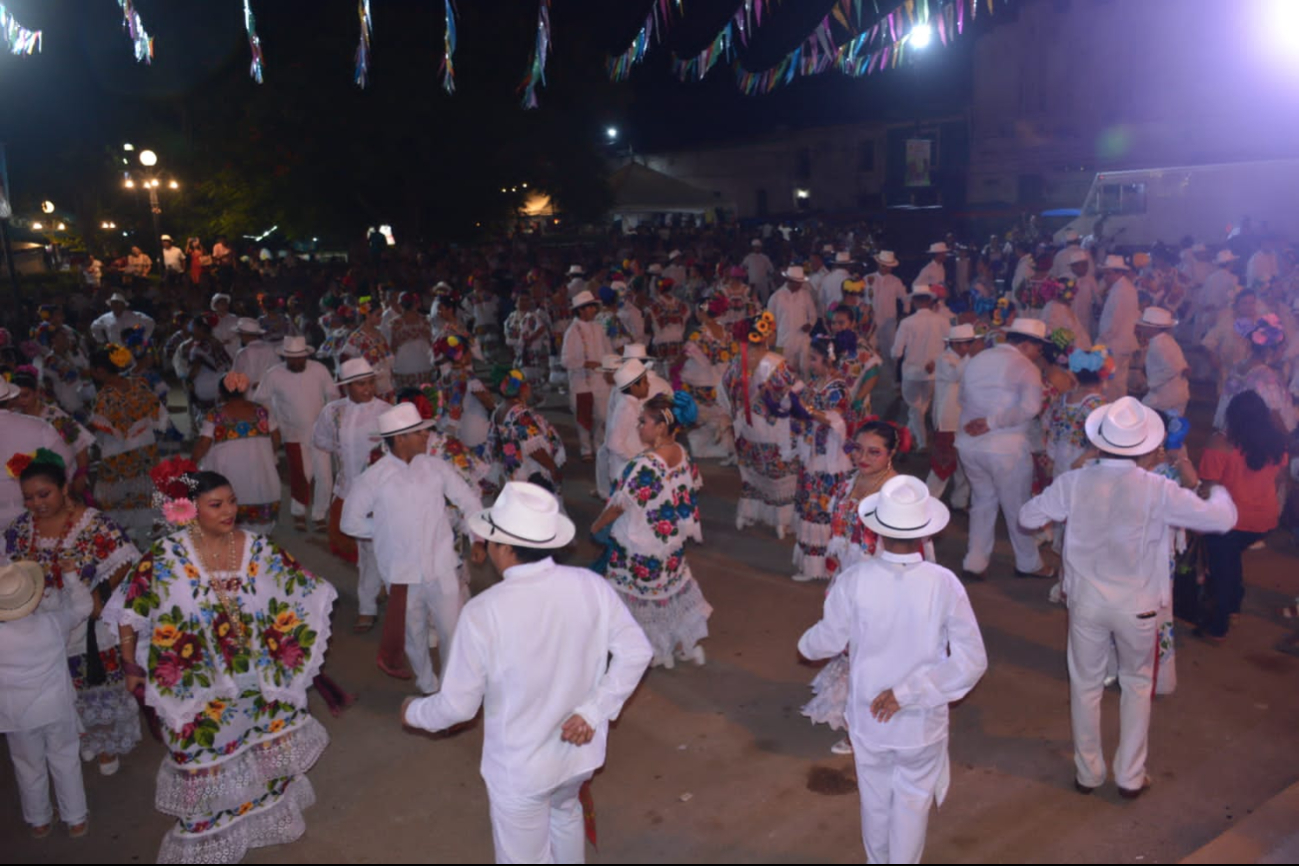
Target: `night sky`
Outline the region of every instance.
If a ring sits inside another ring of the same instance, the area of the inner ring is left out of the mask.
[[[23,25],[44,31],[43,52],[29,57],[0,56],[0,139],[8,143],[9,171],[15,194],[21,196],[26,182],[56,168],[42,163],[72,140],[99,147],[132,139],[132,127],[149,111],[169,117],[203,110],[217,78],[245,78],[234,98],[258,96],[294,101],[295,93],[283,85],[286,64],[308,70],[314,85],[341,98],[356,98],[351,80],[358,27],[355,3],[348,0],[253,0],[266,60],[264,93],[246,76],[249,57],[240,0],[138,0],[137,7],[157,46],[153,65],[136,64],[117,4],[108,0],[8,0],[7,7]],[[624,49],[650,9],[646,0],[553,0],[553,49],[546,88],[540,90],[541,110],[577,101],[595,136],[610,123],[625,131],[622,143],[642,152],[786,128],[959,109],[968,98],[970,35],[908,67],[854,81],[831,72],[779,88],[774,95],[750,98],[739,93],[731,67],[721,62],[703,83],[679,83],[669,71],[669,50],[688,56],[704,48],[737,7],[738,0],[687,0],[685,17],[675,18],[669,35],[624,84],[600,86],[604,55]],[[364,97],[402,102],[472,98],[501,111],[520,111],[514,89],[529,61],[536,11],[533,0],[461,1],[456,62],[459,93],[449,98],[437,87],[442,45],[442,3],[435,0],[371,0],[374,23],[372,78]],[[748,69],[763,70],[801,42],[833,4],[828,0],[781,0],[739,55]],[[472,135],[472,129],[439,129],[441,135]]]

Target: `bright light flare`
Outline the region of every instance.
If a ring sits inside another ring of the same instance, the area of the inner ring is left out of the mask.
[[[605,132],[607,137],[611,140],[617,140],[619,133],[618,127],[611,126],[606,128]]]
[[[44,225],[40,222],[34,222],[30,225],[33,231],[41,231],[44,229]]]
[[[123,143],[123,151],[130,152],[134,151],[135,149],[134,145],[130,143]]]
[[[135,180],[127,178],[124,183],[125,188],[130,189],[134,189],[136,186]]]
[[[66,231],[66,223],[61,222],[57,224],[56,229],[59,231]]]
[[[179,185],[176,180],[171,180],[168,185],[171,190],[179,190]]]
[[[909,36],[909,41],[914,48],[923,49],[929,45],[933,37],[932,27],[926,23],[922,23],[913,28]]]
[[[146,167],[152,167],[156,165],[158,161],[157,153],[147,149],[140,152],[139,157],[140,163]]]
[[[41,209],[44,213],[48,214],[52,214],[55,210],[55,206],[53,202],[48,200],[44,200],[41,205]]]

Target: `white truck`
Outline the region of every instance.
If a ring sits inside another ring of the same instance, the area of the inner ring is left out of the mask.
[[[1093,234],[1097,220],[1104,217],[1103,235],[1118,247],[1148,247],[1159,241],[1175,246],[1185,235],[1212,246],[1226,241],[1229,234],[1247,217],[1256,233],[1273,233],[1289,239],[1299,238],[1299,207],[1295,206],[1299,189],[1299,159],[1290,159],[1116,171],[1098,173],[1085,199],[1079,216],[1055,233],[1055,242],[1062,243],[1071,229],[1084,237]]]

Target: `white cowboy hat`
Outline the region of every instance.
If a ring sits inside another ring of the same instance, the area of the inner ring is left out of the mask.
[[[762,247],[762,240],[754,238],[750,241],[750,245],[754,247]]]
[[[626,281],[615,280],[610,283],[610,287],[617,292],[625,291],[628,287]]]
[[[14,621],[26,616],[35,610],[41,599],[44,591],[44,574],[40,565],[31,561],[18,561],[0,568],[0,622]]]
[[[1100,270],[1109,270],[1128,271],[1131,269],[1121,256],[1111,254],[1106,256],[1105,261]]]
[[[119,292],[115,292],[110,297],[108,303],[119,302],[129,305],[129,301],[124,295]]]
[[[841,251],[835,253],[834,263],[837,265],[844,265],[853,263],[851,252]]]
[[[622,365],[624,360],[621,355],[613,354],[607,354],[602,357],[601,362],[600,371],[608,373],[616,372]]]
[[[20,395],[21,390],[17,385],[0,378],[0,402],[5,402],[15,398]]]
[[[668,255],[669,262],[670,261],[681,256],[682,252],[678,249],[673,249]]]
[[[341,385],[377,376],[369,362],[362,358],[354,358],[343,362],[337,383]]]
[[[822,248],[822,253],[834,253],[835,251],[833,244],[825,244]]]
[[[876,262],[881,265],[889,267],[896,267],[900,264],[894,252],[887,250],[883,250],[874,257]]]
[[[1015,319],[1005,331],[1006,334],[1018,334],[1030,337],[1042,342],[1048,342],[1049,338],[1045,321],[1021,316]]]
[[[568,270],[567,275],[571,276],[576,275],[584,275],[585,273],[584,269],[581,265],[573,264]]]
[[[945,242],[937,242],[932,244],[931,244],[927,251],[928,254],[937,254],[951,252]]]
[[[949,342],[963,342],[972,341],[978,339],[977,335],[972,324],[959,324],[952,327],[944,339]]]
[[[645,345],[640,343],[631,343],[624,347],[623,356],[623,360],[636,359],[645,362],[648,367],[652,358],[648,354]]]
[[[435,419],[422,419],[418,409],[413,403],[401,403],[380,414],[378,418],[379,429],[375,433],[380,437],[389,437],[426,429],[433,427],[436,423]]]
[[[1090,254],[1082,249],[1070,250],[1067,256],[1067,263],[1070,265],[1090,261]]]
[[[1225,249],[1218,252],[1215,258],[1215,263],[1220,265],[1224,264],[1228,264],[1239,259],[1230,249]]]
[[[561,548],[571,542],[575,534],[575,524],[560,512],[558,501],[555,496],[540,486],[525,482],[510,481],[506,483],[492,507],[468,517],[468,527],[474,535],[485,540],[513,546],[540,549]]]
[[[571,301],[571,308],[575,311],[582,307],[595,304],[599,302],[589,290],[585,290],[578,293]]]
[[[915,539],[933,536],[947,526],[951,513],[942,502],[931,496],[925,483],[914,476],[899,475],[886,482],[879,492],[865,498],[858,506],[858,516],[865,525],[879,536],[897,539]]]
[[[1103,452],[1126,456],[1139,456],[1151,452],[1163,442],[1165,434],[1165,425],[1157,412],[1145,406],[1134,397],[1126,396],[1112,403],[1101,406],[1091,412],[1085,422],[1085,430],[1088,440]]]
[[[164,241],[173,242],[173,237],[167,234],[160,235],[160,241]]]
[[[315,353],[314,347],[309,346],[304,336],[286,336],[278,350],[278,354],[284,357],[308,357]]]
[[[663,269],[661,265],[656,263],[650,265],[647,269],[647,273],[654,275],[658,275],[662,273]]]
[[[928,297],[932,298],[937,296],[930,285],[922,285],[920,286],[914,286],[911,292],[911,296],[914,298],[921,297]]]
[[[633,359],[624,362],[614,374],[614,384],[620,391],[624,390],[646,375],[649,368],[639,360]]]
[[[239,317],[236,324],[235,333],[250,335],[259,335],[264,333],[264,331],[258,322],[252,318],[244,317]]]
[[[1136,325],[1156,329],[1167,329],[1175,327],[1178,323],[1169,310],[1153,306],[1145,309]]]
[[[802,266],[791,266],[781,275],[786,279],[793,282],[806,282],[806,275]]]
[[[232,301],[230,294],[218,293],[212,296],[210,303],[210,309],[215,310],[217,304],[223,301],[228,302]]]

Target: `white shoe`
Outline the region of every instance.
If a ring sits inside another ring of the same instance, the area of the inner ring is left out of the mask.
[[[664,657],[656,657],[652,660],[651,667],[662,667],[667,670],[672,670],[675,666],[675,658],[670,654]]]
[[[784,540],[786,536],[787,530],[784,525],[778,525],[776,528],[776,535],[779,540]]]
[[[747,521],[743,518],[737,514],[735,522],[736,529],[741,531],[745,529],[749,525]]]
[[[854,751],[851,743],[848,737],[844,737],[831,746],[830,751],[836,755],[852,755]]]
[[[1252,551],[1265,550],[1267,546],[1264,539],[1260,539],[1248,547],[1247,550]]]
[[[89,762],[95,760],[96,756],[95,752],[83,746],[80,750],[80,757],[83,762]]]
[[[698,666],[703,666],[706,662],[706,657],[704,649],[697,644],[687,652],[683,652],[681,656],[682,660],[692,661]]]
[[[120,762],[118,758],[114,757],[110,762],[98,764],[100,774],[104,776],[111,776],[117,773],[120,768]]]
[[[799,573],[792,576],[792,580],[802,583],[813,582],[827,579],[827,576],[816,576]]]
[[[718,464],[722,467],[729,467],[737,465],[737,460],[736,456],[732,455],[725,458]]]

